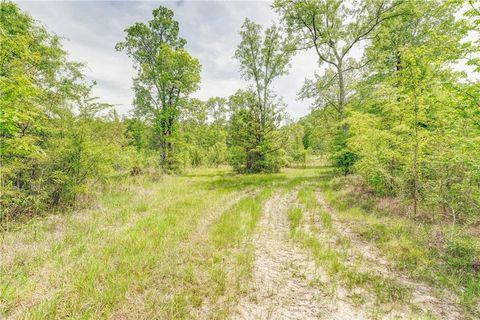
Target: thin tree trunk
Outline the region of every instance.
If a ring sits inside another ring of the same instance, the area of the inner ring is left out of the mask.
[[[160,161],[160,165],[163,166],[165,164],[166,158],[166,144],[165,137],[162,137],[161,139],[161,143],[160,147],[161,147]]]
[[[456,221],[456,213],[454,209],[452,208],[451,207],[453,218],[452,226],[451,230],[450,241],[453,241],[454,234]]]
[[[345,109],[346,93],[344,76],[342,68],[342,60],[338,60],[337,70],[339,81],[338,83],[339,87],[339,92],[338,101],[340,116],[342,122],[343,137],[345,142],[348,136],[348,127],[346,123],[344,122],[345,118]]]
[[[414,111],[415,115],[414,132],[414,147],[413,176],[414,180],[413,182],[414,186],[413,195],[414,217],[418,216],[417,215],[418,209],[418,150],[419,146],[418,135],[418,108],[415,89],[414,90]]]

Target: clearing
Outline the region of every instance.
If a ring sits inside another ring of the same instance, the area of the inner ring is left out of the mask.
[[[309,167],[298,169],[287,169],[278,174],[241,176],[232,174],[226,169],[197,169],[180,176],[165,176],[156,181],[143,177],[132,178],[104,192],[97,206],[67,214],[52,215],[33,219],[25,224],[12,225],[9,231],[2,233],[0,283],[0,315],[9,318],[47,319],[51,318],[176,319],[397,319],[465,319],[477,317],[474,308],[462,302],[457,292],[447,290],[447,286],[401,268],[373,238],[363,236],[356,215],[346,215],[335,196],[342,195],[327,187],[331,176],[328,167]]]

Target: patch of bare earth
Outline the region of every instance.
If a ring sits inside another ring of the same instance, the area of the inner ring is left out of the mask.
[[[232,315],[232,319],[359,319],[359,313],[349,303],[339,299],[334,299],[317,285],[318,280],[322,281],[326,276],[324,272],[316,268],[315,264],[305,252],[291,241],[289,234],[288,210],[296,198],[294,192],[284,195],[277,193],[265,203],[263,215],[259,222],[257,232],[254,237],[255,257],[253,276],[250,289],[245,296],[241,297],[236,312]]]
[[[395,270],[393,265],[379,252],[379,250],[364,240],[356,233],[350,227],[347,222],[340,221],[335,211],[326,201],[321,193],[317,191],[316,198],[318,202],[331,217],[333,226],[339,234],[349,239],[353,248],[350,259],[354,260],[358,255],[365,264],[364,266],[380,276],[393,280],[405,287],[411,292],[411,298],[410,303],[424,314],[430,314],[439,319],[465,319],[465,316],[456,302],[453,294],[446,292],[439,292],[429,285],[410,278],[402,274]],[[410,319],[409,311],[404,306],[395,308],[388,317],[402,318],[406,318]]]

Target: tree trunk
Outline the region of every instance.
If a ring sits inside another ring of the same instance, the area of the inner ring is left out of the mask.
[[[414,143],[413,176],[413,195],[414,217],[418,216],[417,215],[418,207],[418,150],[419,146],[418,135],[418,105],[417,105],[415,89],[414,90],[414,111],[415,115],[414,132]]]
[[[337,66],[337,70],[339,81],[338,83],[339,87],[338,104],[338,108],[340,115],[341,120],[343,123],[342,122],[343,137],[345,142],[348,136],[348,127],[346,123],[344,122],[345,120],[345,114],[346,94],[345,83],[344,74],[342,68],[343,62],[342,60],[338,60]]]
[[[166,144],[165,137],[163,137],[161,138],[160,151],[160,164],[162,167],[165,163],[167,154],[166,151]]]

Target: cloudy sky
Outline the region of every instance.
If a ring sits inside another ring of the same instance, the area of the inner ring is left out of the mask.
[[[233,57],[236,46],[240,41],[238,32],[244,19],[247,17],[265,26],[269,25],[278,18],[270,7],[270,3],[261,1],[209,2],[132,2],[89,2],[79,1],[57,2],[33,2],[19,1],[18,5],[51,31],[64,38],[63,43],[72,59],[85,62],[88,66],[87,73],[88,78],[97,82],[94,94],[103,101],[117,105],[117,110],[124,114],[130,110],[132,99],[131,80],[135,73],[131,62],[124,53],[115,51],[114,47],[116,43],[124,38],[124,29],[136,22],[149,20],[153,9],[162,4],[174,10],[175,18],[180,22],[180,33],[187,41],[187,49],[191,54],[199,59],[203,67],[201,88],[194,96],[203,99],[207,99],[212,96],[228,96],[247,85],[240,77],[238,64]],[[276,92],[282,96],[288,105],[287,111],[294,119],[304,115],[310,110],[310,101],[297,101],[297,93],[306,77],[312,77],[317,64],[314,52],[306,52],[297,55],[293,60],[290,74],[279,79],[275,86]]]

